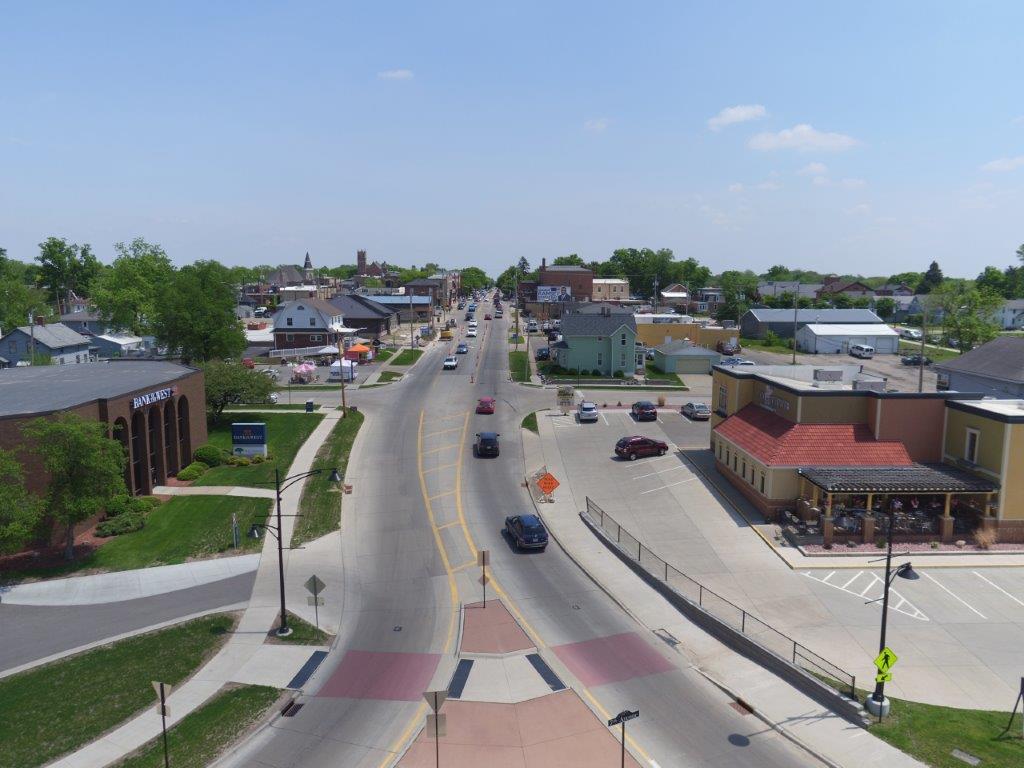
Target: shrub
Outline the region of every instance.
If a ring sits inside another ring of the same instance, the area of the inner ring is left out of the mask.
[[[147,512],[161,505],[164,501],[154,496],[141,496],[139,497],[135,497],[137,501],[141,502],[146,508]]]
[[[659,395],[657,398],[657,405],[660,407],[665,407],[666,403],[666,397],[663,395]]]
[[[264,462],[264,458],[261,454],[257,454],[251,457],[251,464],[260,464]]]
[[[208,468],[218,466],[224,462],[224,454],[218,447],[208,444],[196,448],[193,454],[194,460],[205,464]]]
[[[241,457],[236,457],[235,464],[237,466],[249,466],[251,462],[248,457],[240,456]]]
[[[973,535],[976,546],[980,549],[986,550],[991,548],[997,541],[997,531],[993,528],[979,528],[975,530]]]
[[[763,345],[767,347],[777,346],[779,343],[779,337],[774,331],[768,330],[765,334],[763,341]]]
[[[122,516],[124,514],[129,513],[136,509],[135,503],[136,499],[126,494],[122,494],[111,499],[106,506],[105,513],[105,519],[111,519]]]
[[[930,543],[930,547],[933,549],[938,549],[940,545],[938,541],[933,541],[931,542]]]
[[[601,377],[602,375],[601,371],[600,370],[595,368],[591,371],[591,375],[595,377]]]
[[[886,547],[886,543],[885,539],[879,538],[875,540],[875,545],[878,549],[882,549]]]
[[[614,372],[613,377],[617,379],[623,379],[624,377],[624,372],[620,370]]]
[[[100,523],[95,530],[96,535],[100,537],[110,537],[132,532],[142,529],[145,523],[145,513],[136,511],[127,511],[115,517],[110,518]]]
[[[191,481],[197,479],[211,467],[200,461],[195,461],[178,472],[177,479],[183,481]]]

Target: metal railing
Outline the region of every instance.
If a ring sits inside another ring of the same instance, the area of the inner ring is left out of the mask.
[[[678,595],[727,626],[752,640],[763,649],[812,675],[818,680],[839,692],[852,698],[856,697],[856,676],[829,661],[677,569],[652,552],[587,496],[585,513],[593,526],[601,529],[609,541],[614,544],[622,554],[637,564],[652,577],[663,583]]]

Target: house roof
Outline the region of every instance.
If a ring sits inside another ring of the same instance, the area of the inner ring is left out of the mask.
[[[566,304],[563,311],[563,315],[576,314],[600,314],[604,309],[608,309],[612,314],[633,314],[633,308],[606,302],[572,302]]]
[[[97,310],[91,308],[84,310],[64,314],[59,317],[62,322],[98,322],[101,318]]]
[[[856,323],[844,324],[810,323],[803,327],[807,332],[821,336],[898,336],[897,332],[885,324],[879,323]]]
[[[52,350],[57,350],[68,347],[88,345],[90,340],[62,323],[52,323],[45,325],[36,325],[34,329],[34,337],[36,342]],[[32,326],[18,326],[18,330],[29,336],[33,335]]]
[[[413,305],[420,304],[430,304],[432,299],[428,296],[420,295],[378,295],[373,297],[373,301],[385,306],[395,306],[399,308],[408,307],[410,303],[410,298]]]
[[[859,281],[844,281],[836,279],[826,281],[820,290],[824,293],[840,293],[848,290],[867,291],[874,291],[869,286]]]
[[[625,283],[628,284],[628,280],[625,278],[594,278],[592,282],[596,285],[605,284],[621,284]]]
[[[563,337],[567,338],[575,336],[610,336],[620,328],[625,326],[635,334],[636,330],[636,325],[634,317],[631,313],[614,312],[608,314],[600,313],[578,313],[570,314],[562,318],[561,325],[561,330]]]
[[[375,299],[370,299],[362,296],[350,294],[339,294],[329,300],[329,303],[336,307],[346,319],[378,319],[393,316],[396,311],[387,307]]]
[[[936,363],[934,369],[945,372],[962,372],[1007,382],[1024,383],[1024,337],[1000,336],[972,350],[952,359]]]
[[[801,468],[798,472],[815,485],[830,493],[933,493],[946,492],[961,493],[998,491],[999,485],[962,470],[941,464],[913,464],[909,466],[818,466]]]
[[[867,309],[819,309],[808,308],[796,310],[796,322],[801,323],[882,323],[881,319],[874,311]],[[758,322],[793,322],[795,312],[790,309],[754,308],[749,310],[743,317],[750,315]]]
[[[428,278],[419,278],[406,282],[404,286],[420,287],[424,287],[428,286],[433,287],[439,287],[443,281],[442,279]]]
[[[304,277],[301,271],[295,265],[282,265],[268,275],[266,279],[267,283],[278,286],[284,286],[292,284],[300,284],[304,282]]]
[[[903,443],[898,441],[878,441],[866,424],[795,424],[755,404],[750,404],[717,425],[713,431],[741,448],[768,466],[907,466],[913,463]]]
[[[575,265],[554,265],[550,266],[545,266],[542,271],[551,272],[591,272],[591,270],[587,268]]]

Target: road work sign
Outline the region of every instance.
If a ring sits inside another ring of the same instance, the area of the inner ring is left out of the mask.
[[[890,648],[885,647],[874,661],[876,667],[880,673],[888,673],[898,660],[896,654]]]
[[[537,481],[537,485],[540,490],[547,495],[551,495],[560,484],[558,480],[549,472],[541,476]]]

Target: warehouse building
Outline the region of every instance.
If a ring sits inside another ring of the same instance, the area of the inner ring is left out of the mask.
[[[798,329],[796,336],[797,349],[802,352],[817,354],[848,354],[853,346],[871,347],[876,354],[893,354],[898,352],[899,337],[896,331],[884,324],[837,324],[833,325],[812,323]]]
[[[764,339],[769,331],[781,338],[792,338],[794,334],[794,326],[798,329],[808,324],[883,324],[881,318],[870,309],[796,309],[787,309],[754,308],[749,310],[741,316],[739,322],[742,338]]]

